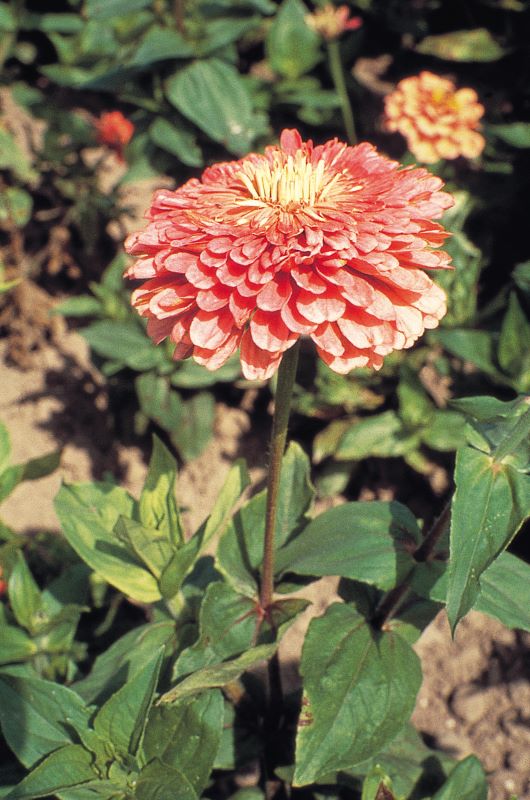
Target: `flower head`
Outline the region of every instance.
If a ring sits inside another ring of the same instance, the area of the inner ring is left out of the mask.
[[[454,159],[462,155],[468,158],[474,158],[480,155],[485,145],[485,140],[477,130],[480,125],[479,121],[484,113],[484,107],[479,103],[476,92],[470,88],[457,89],[451,81],[424,70],[419,75],[406,78],[398,83],[396,89],[385,97],[385,123],[387,130],[400,132],[406,139],[409,149],[420,162],[433,163],[441,159]]]
[[[350,11],[347,5],[342,5],[337,7],[330,3],[305,16],[306,21],[309,26],[327,41],[331,41],[338,38],[344,31],[358,29],[362,24],[362,20],[359,16],[350,17]]]
[[[434,328],[445,312],[445,294],[422,270],[448,267],[449,255],[434,251],[448,235],[435,220],[454,202],[451,196],[441,191],[442,181],[421,168],[399,169],[399,164],[382,156],[367,142],[351,148],[335,139],[319,147],[303,141],[296,130],[284,130],[280,146],[267,147],[264,153],[207,168],[200,179],[192,179],[175,191],[161,190],[155,193],[146,229],[127,238],[126,251],[139,258],[125,274],[145,282],[133,292],[132,303],[141,315],[148,318],[148,333],[157,343],[169,336],[176,345],[175,359],[190,357],[212,370],[220,367],[239,346],[243,373],[248,379],[267,378],[276,370],[285,351],[303,334],[312,338],[322,359],[337,372],[345,373],[356,367],[381,367],[384,356],[394,350],[410,347],[426,328]]]
[[[99,143],[106,146],[115,151],[119,159],[123,161],[123,149],[128,144],[132,137],[134,132],[134,124],[129,120],[120,111],[104,112],[95,123],[97,134],[97,139]]]

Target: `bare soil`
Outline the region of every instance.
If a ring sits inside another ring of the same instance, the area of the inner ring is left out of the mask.
[[[126,446],[114,440],[105,383],[91,365],[85,343],[76,333],[54,330],[50,342],[39,342],[35,356],[23,369],[9,363],[8,341],[0,342],[0,419],[8,426],[12,441],[13,461],[18,462],[58,448],[62,449],[61,469],[49,477],[19,486],[0,509],[1,519],[21,533],[60,529],[52,502],[61,480],[78,481],[102,478],[107,471],[116,475],[124,486],[137,495],[146,473],[145,451],[137,446]],[[473,752],[482,760],[490,779],[490,800],[530,799],[530,635],[517,633],[478,613],[471,613],[461,624],[452,643],[444,613],[439,616],[426,631],[416,647],[424,669],[424,681],[413,718],[416,725],[435,744],[459,758]],[[179,494],[186,507],[186,525],[190,533],[208,512],[235,455],[250,453],[253,479],[258,482],[264,475],[265,444],[251,433],[248,413],[219,405],[217,411],[216,435],[199,459],[183,467],[179,480]],[[304,631],[312,615],[321,614],[334,597],[335,581],[325,579],[303,593],[314,602],[312,609],[304,614],[282,646],[281,653],[287,680],[296,679],[296,667]]]

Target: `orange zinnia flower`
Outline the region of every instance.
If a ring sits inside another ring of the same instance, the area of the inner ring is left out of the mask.
[[[132,137],[134,132],[134,124],[129,120],[120,111],[104,112],[95,123],[97,134],[97,139],[99,143],[106,146],[115,151],[119,159],[123,161],[123,149],[128,144]]]
[[[305,16],[306,21],[309,26],[326,40],[331,41],[337,38],[347,30],[355,30],[362,26],[362,20],[359,16],[350,17],[350,9],[345,5],[336,7],[330,3]]]
[[[426,328],[434,328],[445,312],[445,294],[422,270],[448,267],[449,255],[430,249],[441,245],[448,234],[434,220],[453,204],[452,196],[440,191],[442,181],[421,168],[399,169],[399,164],[382,156],[367,142],[351,148],[335,139],[319,147],[303,141],[296,130],[284,130],[279,145],[240,160],[216,165],[175,191],[159,190],[147,215],[151,221],[146,229],[127,238],[126,251],[139,258],[125,274],[146,281],[132,294],[132,302],[141,315],[148,318],[148,333],[157,343],[169,336],[175,344],[176,359],[191,357],[211,370],[220,367],[239,346],[243,373],[249,379],[266,379],[276,370],[285,351],[303,335],[311,336],[322,359],[337,372],[345,373],[355,367],[381,367],[384,356],[394,350],[410,347]]]
[[[477,93],[469,87],[457,90],[453,82],[425,70],[418,75],[406,78],[398,83],[396,89],[385,97],[385,123],[387,130],[399,132],[406,138],[409,150],[422,163],[434,163],[441,159],[454,159],[462,155],[468,158],[474,158],[480,155],[485,145],[485,140],[477,130],[480,126],[479,121],[484,113],[484,107],[479,103]]]

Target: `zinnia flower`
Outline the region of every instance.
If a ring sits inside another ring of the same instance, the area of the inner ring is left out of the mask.
[[[474,158],[480,155],[485,145],[485,140],[477,130],[480,126],[479,120],[484,115],[484,107],[479,103],[477,93],[469,87],[457,90],[453,82],[424,70],[419,75],[405,78],[398,83],[396,89],[385,97],[385,125],[388,131],[398,131],[406,138],[409,150],[422,163],[433,163],[441,159],[454,159],[462,155],[468,158]]]
[[[336,7],[332,4],[328,4],[305,16],[307,24],[327,41],[331,41],[338,38],[344,31],[358,29],[362,24],[362,19],[357,16],[350,18],[350,9],[345,5]]]
[[[410,347],[426,328],[435,328],[446,310],[444,293],[422,270],[448,267],[449,255],[433,251],[448,236],[435,220],[454,202],[451,196],[441,191],[442,181],[422,168],[399,169],[399,164],[382,156],[367,142],[351,148],[335,139],[319,147],[303,141],[296,130],[284,130],[280,144],[238,160],[206,168],[200,180],[192,179],[175,191],[159,190],[147,215],[150,221],[146,229],[127,238],[126,251],[139,258],[127,271],[127,276],[145,281],[132,295],[132,302],[141,315],[148,318],[147,332],[157,343],[169,336],[176,345],[174,358],[191,357],[211,370],[220,367],[239,346],[243,373],[248,379],[266,379],[276,370],[284,352],[303,335],[311,337],[324,361],[336,372],[346,373],[355,367],[381,367],[384,356],[394,350]]]
[[[97,139],[99,143],[115,151],[119,159],[123,161],[123,149],[128,144],[132,137],[134,132],[134,124],[129,120],[120,111],[104,112],[95,123],[97,134]]]

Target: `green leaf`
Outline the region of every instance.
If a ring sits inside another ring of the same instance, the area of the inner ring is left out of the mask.
[[[7,427],[0,422],[0,475],[8,465],[11,453],[11,449],[9,433]]]
[[[345,460],[360,460],[371,456],[386,457],[394,457],[402,455],[410,450],[415,448],[418,443],[418,437],[409,433],[406,429],[402,420],[396,412],[390,410],[379,414],[367,417],[353,423],[342,437],[334,453],[334,458],[340,461]]]
[[[163,763],[156,758],[140,771],[137,781],[134,795],[137,800],[181,800],[198,800],[197,794],[186,776],[178,770]]]
[[[0,502],[7,498],[20,482],[21,482],[24,468],[23,465],[15,465],[6,467],[0,475]]]
[[[465,418],[460,414],[451,410],[441,409],[436,409],[427,428],[422,431],[422,442],[431,448],[443,452],[451,452],[457,449],[465,438]]]
[[[217,554],[217,564],[229,583],[237,590],[252,597],[256,595],[257,581],[263,553],[263,540],[265,521],[266,491],[262,491],[256,495],[241,508],[232,519],[219,543]],[[307,457],[298,445],[291,443],[282,461],[282,475],[278,498],[278,515],[276,520],[275,541],[276,547],[280,546],[305,523],[314,494],[309,478],[309,465]]]
[[[204,35],[198,43],[198,51],[203,56],[208,55],[225,48],[232,43],[239,41],[244,35],[255,29],[261,24],[261,18],[256,15],[252,16],[238,17],[232,16],[220,17],[216,19],[208,20],[205,27]]]
[[[428,423],[432,417],[434,408],[417,374],[409,366],[403,366],[400,371],[400,378],[397,389],[397,393],[399,401],[399,415],[408,427],[413,428],[420,427]]]
[[[31,632],[34,632],[34,624],[36,616],[40,609],[42,604],[40,591],[27,565],[22,552],[18,551],[15,558],[15,562],[8,581],[8,592],[10,604],[16,619],[19,624]]]
[[[438,792],[433,796],[433,800],[467,800],[487,800],[488,794],[488,785],[485,773],[479,760],[475,756],[471,755],[456,765],[446,782]]]
[[[7,3],[2,2],[0,5],[0,31],[7,33],[13,33],[17,31],[17,20],[12,10]]]
[[[352,607],[344,604],[332,604],[321,618],[312,620],[304,643],[301,665],[303,684],[302,709],[298,725],[294,786],[309,784],[330,773],[360,763],[380,750],[393,740],[412,712],[422,676],[418,658],[408,644],[394,633],[376,634]]]
[[[73,743],[72,733],[88,729],[89,713],[80,697],[73,691],[56,683],[35,678],[14,677],[3,673],[0,677],[0,722],[3,734],[9,746],[24,766],[31,767],[44,756],[62,746]]]
[[[196,793],[201,796],[210,775],[220,744],[224,718],[224,706],[222,694],[218,690],[214,690],[182,700],[175,704],[155,707],[151,709],[143,743],[143,751],[147,762],[156,757],[165,765],[178,769],[187,777]]]
[[[494,342],[491,334],[487,331],[456,329],[454,330],[441,330],[437,332],[436,337],[449,352],[465,361],[471,362],[488,375],[503,382],[503,376],[495,367],[493,350]]]
[[[497,42],[487,28],[477,28],[469,30],[454,31],[440,35],[428,36],[416,45],[415,49],[420,53],[437,57],[445,60],[467,62],[489,62],[499,60],[506,52]]]
[[[138,325],[132,322],[124,322],[106,319],[94,323],[80,331],[92,349],[99,355],[114,361],[120,362],[132,369],[147,370],[160,364],[164,357],[162,351],[156,347]]]
[[[157,651],[164,645],[168,645],[174,636],[175,626],[173,621],[164,621],[140,626],[130,631],[116,641],[105,651],[95,659],[90,672],[87,676],[73,685],[76,692],[88,703],[100,705],[129,680],[133,679],[149,659],[153,652]]]
[[[68,317],[72,316],[74,317],[99,316],[102,311],[102,306],[98,299],[89,295],[82,295],[66,299],[54,306],[52,314],[59,314]]]
[[[475,609],[495,618],[509,628],[521,629],[530,632],[530,565],[508,552],[503,552],[482,575],[480,581],[480,593],[474,605]]]
[[[210,515],[191,539],[182,546],[174,555],[160,578],[159,586],[163,596],[167,598],[173,597],[179,590],[183,581],[207,544],[216,535],[222,535],[227,527],[235,504],[249,484],[250,480],[245,462],[240,458],[231,468]]]
[[[75,484],[62,486],[55,500],[55,508],[62,525],[63,531],[71,546],[86,563],[106,580],[125,594],[140,602],[153,602],[161,598],[156,579],[139,564],[119,541],[113,529],[120,516],[132,518],[135,508],[135,501],[122,489],[112,484],[94,483],[92,484]]]
[[[170,561],[173,553],[173,548],[165,535],[153,528],[147,528],[135,521],[121,517],[116,524],[114,530],[118,539],[126,545],[128,550],[143,563],[154,577],[158,580]]]
[[[530,123],[526,122],[515,122],[513,123],[497,125],[488,125],[487,131],[491,133],[498,138],[510,145],[517,148],[530,148]]]
[[[382,768],[378,765],[373,767],[365,778],[363,784],[361,800],[396,800],[395,796],[392,790],[392,781]]]
[[[128,64],[144,69],[159,61],[194,57],[194,47],[184,39],[182,35],[176,30],[155,25],[151,27],[143,37],[137,49]]]
[[[179,425],[175,428],[168,429],[172,442],[185,460],[190,460],[200,455],[213,434],[213,429],[215,414],[215,402],[212,394],[205,392],[200,392],[181,404],[181,415]]]
[[[278,573],[293,572],[297,574],[314,576],[335,575],[360,581],[388,590],[402,582],[414,564],[412,553],[420,541],[420,532],[414,517],[406,507],[396,502],[351,502],[331,509],[312,520],[296,538],[280,550],[277,556],[276,567]]]
[[[530,294],[530,260],[517,265],[512,272],[512,278],[519,289],[527,294]]]
[[[277,13],[269,30],[266,41],[266,50],[267,58],[273,70],[286,78],[296,80],[310,70],[321,59],[320,48],[320,36],[308,26],[305,20],[308,10],[301,0],[284,0]]]
[[[296,534],[296,529],[305,524],[314,498],[315,492],[310,480],[310,463],[306,454],[297,443],[291,441],[282,460],[281,489],[278,499],[276,522],[276,546],[281,546]]]
[[[214,141],[224,144],[230,152],[241,155],[248,151],[256,135],[256,123],[253,117],[252,105],[246,86],[237,70],[230,65],[216,58],[211,58],[194,62],[176,73],[167,80],[166,92],[169,102],[188,119],[195,124]]]
[[[162,117],[156,117],[153,122],[149,130],[149,135],[152,141],[159,147],[177,157],[183,164],[193,167],[198,167],[202,166],[204,162],[201,150],[197,144],[196,138],[192,132],[181,127],[178,127]]]
[[[528,349],[520,344],[530,341],[530,324],[517,298],[516,292],[511,292],[507,311],[503,320],[498,349],[498,356],[499,364],[505,372],[514,377],[521,375],[521,391],[530,390],[530,355]]]
[[[92,763],[93,759],[92,754],[80,745],[72,744],[61,748],[52,753],[41,763],[16,787],[8,794],[6,800],[30,800],[34,798],[47,797],[67,788],[77,786],[97,778],[97,773],[93,770]]]
[[[42,456],[30,460],[22,465],[23,468],[21,480],[36,480],[47,476],[56,470],[60,463],[60,451],[54,451]]]
[[[453,632],[459,621],[473,605],[478,595],[480,576],[510,542],[520,528],[530,509],[530,476],[523,475],[507,464],[496,462],[493,457],[470,447],[463,447],[457,453],[455,476],[456,490],[452,502],[450,544],[451,552],[447,601],[447,612]]]
[[[175,486],[177,475],[177,463],[171,453],[157,436],[153,436],[153,448],[149,468],[139,503],[139,512],[141,523],[147,527],[154,528],[164,534],[168,541],[176,545],[183,543],[184,538],[175,497]]]
[[[151,5],[151,0],[86,0],[84,9],[86,14],[89,19],[105,20],[124,15],[147,8]]]
[[[270,658],[277,649],[277,643],[260,645],[252,648],[234,659],[200,669],[177,684],[174,688],[163,694],[157,704],[173,703],[183,698],[202,692],[207,689],[220,688],[237,679],[243,672],[254,667],[261,662]]]
[[[1,624],[0,651],[0,664],[8,664],[29,659],[37,652],[37,647],[35,643],[24,631],[17,627]]]
[[[236,593],[230,586],[221,582],[216,582],[209,585],[201,605],[199,626],[200,636],[195,643],[181,653],[175,665],[174,678],[178,678],[201,668],[239,654],[252,646],[257,624],[256,607],[255,600]]]
[[[160,648],[150,659],[144,667],[120,689],[108,699],[98,712],[93,723],[94,731],[104,740],[109,741],[117,755],[126,762],[128,755],[135,757],[141,744],[147,720],[147,716],[153,700],[164,653],[164,648]]]
[[[29,158],[21,149],[18,145],[15,139],[3,126],[0,130],[0,169],[8,169],[12,171],[15,176],[24,182],[29,181],[31,182],[37,178],[37,174],[33,167]]]
[[[24,190],[18,187],[8,187],[0,192],[0,223],[8,223],[20,228],[25,226],[31,218],[33,203],[31,195]]]

